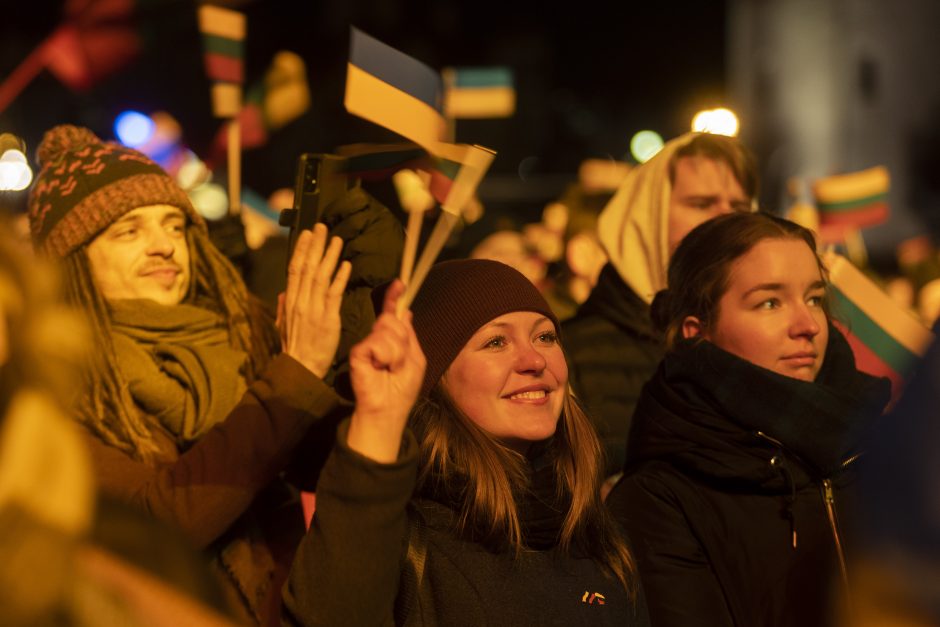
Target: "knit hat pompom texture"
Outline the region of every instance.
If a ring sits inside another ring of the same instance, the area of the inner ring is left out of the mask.
[[[37,150],[37,156],[41,169],[30,195],[28,208],[32,236],[37,249],[61,258],[85,244],[126,213],[139,207],[160,204],[172,205],[184,211],[193,223],[205,229],[204,221],[194,209],[187,195],[160,166],[141,153],[113,142],[104,142],[88,129],[69,125],[59,125],[46,132]]]
[[[499,316],[516,311],[531,311],[543,314],[559,329],[558,320],[548,304],[531,281],[512,267],[492,260],[466,259],[444,262],[434,265],[427,276],[412,305],[413,325],[427,361],[427,366],[421,394],[426,396],[437,383],[468,341],[479,328]]]

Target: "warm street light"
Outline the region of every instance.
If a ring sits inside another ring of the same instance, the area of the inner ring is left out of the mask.
[[[692,130],[696,132],[711,133],[735,137],[738,133],[739,127],[739,122],[737,117],[731,109],[723,108],[718,108],[714,109],[701,111],[695,115],[692,121]]]
[[[2,133],[0,137],[0,191],[21,191],[28,188],[33,178],[33,173],[28,163],[25,153],[25,142],[19,137],[11,133]]]

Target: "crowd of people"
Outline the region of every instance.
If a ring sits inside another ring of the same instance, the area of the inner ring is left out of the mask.
[[[695,132],[675,138],[655,157],[625,173],[597,218],[588,290],[562,317],[525,269],[487,258],[451,259],[434,265],[407,311],[398,311],[403,231],[395,215],[358,187],[324,209],[321,223],[298,235],[275,308],[250,290],[240,269],[213,243],[209,226],[174,179],[141,152],[99,138],[88,129],[63,124],[48,131],[37,151],[41,169],[30,193],[28,214],[35,257],[0,241],[0,545],[0,623],[12,625],[512,625],[795,626],[873,624],[921,625],[940,621],[940,595],[930,557],[939,540],[928,451],[933,353],[901,402],[889,409],[889,382],[860,371],[828,308],[827,275],[812,230],[757,209],[757,166],[737,139]],[[300,495],[315,494],[313,518],[306,524]],[[556,209],[545,228],[561,232]]]

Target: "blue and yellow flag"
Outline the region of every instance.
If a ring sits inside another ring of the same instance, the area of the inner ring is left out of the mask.
[[[446,87],[444,99],[444,111],[447,118],[462,119],[502,118],[511,116],[515,112],[516,97],[512,72],[508,67],[486,67],[446,68],[443,73]]]
[[[442,82],[439,74],[426,65],[352,27],[345,100],[346,109],[351,113],[391,130],[423,147],[433,153],[437,152],[437,145],[442,140],[445,127],[442,105]]]

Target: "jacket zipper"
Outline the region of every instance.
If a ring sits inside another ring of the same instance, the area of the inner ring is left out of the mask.
[[[822,482],[822,488],[823,496],[839,562],[843,586],[848,599],[849,584],[846,561],[844,552],[838,527],[834,505],[834,494],[832,488],[832,484],[830,479],[824,479]]]
[[[834,496],[831,479],[823,479],[822,484],[823,497],[840,567],[840,571],[844,588],[847,596],[849,589],[849,585],[846,561],[837,522],[834,506]],[[788,450],[780,441],[760,431],[756,431],[756,435],[776,445],[782,450]],[[860,452],[842,461],[841,465],[843,469],[855,462],[861,456]],[[796,548],[796,529],[792,531],[793,537],[793,547]]]

